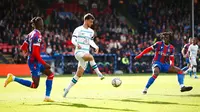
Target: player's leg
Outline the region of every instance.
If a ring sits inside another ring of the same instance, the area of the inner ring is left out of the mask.
[[[197,72],[196,74],[197,69],[197,65],[193,65],[192,69],[194,74],[194,78],[197,79],[198,79]]]
[[[179,85],[180,85],[181,89],[180,91],[183,92],[192,90],[193,87],[189,86],[188,87],[184,86],[184,75],[183,71],[179,68],[175,66],[170,66],[168,70],[169,73],[177,73]]]
[[[76,74],[74,76],[69,84],[68,87],[64,89],[64,94],[63,97],[66,97],[67,94],[69,91],[77,82],[79,79],[83,74],[84,73],[84,70],[83,67],[80,66],[78,66]],[[79,62],[80,63],[80,62]],[[80,64],[79,65],[80,65]]]
[[[189,74],[190,77],[192,77],[192,65],[190,65],[187,70],[182,73],[187,74]]]
[[[185,60],[187,65],[180,70],[185,71],[189,69],[189,58],[185,58],[187,59]]]
[[[198,78],[196,73],[197,69],[197,65],[196,58],[191,58],[192,71],[194,74],[194,78],[197,79]]]
[[[37,88],[39,84],[39,81],[40,77],[38,73],[39,73],[39,69],[37,65],[33,64],[29,64],[29,67],[32,72],[31,71],[33,82],[29,80],[24,80],[26,79],[19,78],[10,73],[7,75],[7,78],[5,82],[4,87],[6,87],[9,83],[13,81],[17,82],[22,85],[28,87],[33,88]]]
[[[104,78],[104,77],[101,72],[100,72],[98,67],[95,61],[93,56],[90,54],[85,54],[83,57],[83,58],[85,61],[89,61],[92,68],[100,78],[102,81]]]
[[[35,75],[32,75],[32,79],[33,81],[31,85],[31,88],[35,88],[36,89],[39,85],[40,80],[40,76],[36,75],[38,76]]]
[[[42,73],[46,75],[47,76],[46,83],[46,88],[45,97],[44,101],[48,102],[52,102],[54,101],[50,99],[50,98],[52,87],[54,75],[50,69],[45,69],[43,65],[41,65],[40,69]]]
[[[83,74],[87,66],[88,62],[89,61],[85,61],[83,58],[86,53],[82,52],[79,52],[75,54],[76,61],[77,59],[78,61],[78,65],[76,74],[74,76],[69,84],[65,89],[64,87],[64,93],[63,97],[66,97],[67,94],[71,88],[72,87],[76,84],[79,79]]]
[[[146,94],[149,87],[153,84],[155,80],[158,76],[160,72],[160,71],[159,67],[156,66],[152,68],[153,72],[152,76],[150,77],[147,83],[143,92],[143,94]]]
[[[35,86],[34,82],[20,78],[13,75],[14,74],[9,73],[7,76],[7,78],[4,84],[4,87],[6,87],[9,83],[13,81],[17,82],[22,85],[28,87],[33,88],[37,88],[37,86]]]
[[[192,77],[192,60],[189,58],[188,57],[186,62],[188,63],[188,69],[184,71],[184,74],[189,74],[190,77]]]
[[[182,71],[186,71],[188,68],[188,66],[186,66],[181,69]]]

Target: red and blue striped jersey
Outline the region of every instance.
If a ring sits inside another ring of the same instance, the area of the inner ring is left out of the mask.
[[[188,43],[184,45],[184,53],[187,54],[189,46],[192,44]]]
[[[24,42],[25,43],[29,44],[28,45],[29,59],[29,60],[36,61],[37,61],[36,58],[35,56],[34,58],[33,51],[33,46],[40,46],[42,41],[42,36],[40,32],[41,31],[39,31],[35,29],[33,31],[29,33]]]
[[[156,42],[154,45],[150,46],[155,50],[155,52],[154,56],[153,61],[158,61],[162,63],[168,63],[169,62],[169,58],[170,56],[174,56],[175,48],[174,49],[173,45],[169,44],[170,45],[164,45],[166,44],[162,41],[160,41]]]

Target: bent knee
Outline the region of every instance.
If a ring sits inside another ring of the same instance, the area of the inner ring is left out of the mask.
[[[39,84],[37,84],[33,82],[31,85],[31,88],[36,89],[38,88]]]
[[[94,60],[93,56],[90,54],[86,54],[83,59],[86,61],[90,61]]]
[[[153,71],[154,75],[158,76],[160,72],[159,68],[157,67],[153,69],[155,70]]]

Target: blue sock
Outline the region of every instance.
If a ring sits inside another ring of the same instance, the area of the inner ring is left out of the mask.
[[[184,67],[180,70],[185,71],[189,68],[186,66]]]
[[[52,80],[47,79],[46,82],[46,96],[48,96],[49,97],[51,92],[52,86]]]
[[[146,85],[146,88],[148,88],[152,85],[156,78],[152,76],[152,78],[151,76]]]
[[[54,74],[52,73],[47,77],[46,84],[46,97],[50,97],[51,92],[52,88],[52,84],[54,76]]]
[[[184,74],[177,74],[178,78],[179,85],[183,85],[184,79]]]
[[[26,80],[15,77],[14,80],[16,82],[20,83],[22,85],[29,87],[31,87],[32,82],[28,80]]]
[[[192,71],[188,71],[190,76],[191,78],[192,76]]]

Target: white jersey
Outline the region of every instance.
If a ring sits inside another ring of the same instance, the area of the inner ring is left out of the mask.
[[[198,45],[195,45],[191,44],[188,49],[190,59],[191,58],[195,58],[196,60],[197,56],[198,50]]]
[[[94,33],[94,31],[90,28],[87,29],[82,26],[80,26],[76,28],[73,33],[72,38],[72,43],[76,46],[75,50],[75,54],[79,52],[82,52],[89,53],[90,47],[90,45],[95,48],[98,48],[98,46],[94,43],[93,39]],[[78,45],[82,46],[81,47],[81,49],[78,49]]]

